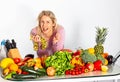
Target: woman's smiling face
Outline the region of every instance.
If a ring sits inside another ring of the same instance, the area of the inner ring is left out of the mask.
[[[49,34],[49,31],[50,33],[53,29],[53,25],[54,26],[53,22],[49,16],[45,16],[45,15],[41,17],[40,23],[41,31],[45,34]]]

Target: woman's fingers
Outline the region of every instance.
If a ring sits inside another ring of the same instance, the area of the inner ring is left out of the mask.
[[[40,41],[40,36],[38,35],[37,34],[35,38],[37,43],[38,42]]]
[[[32,36],[32,40],[35,42],[39,42],[40,40],[40,36],[38,35],[34,36]]]
[[[56,44],[60,39],[60,34],[58,32],[53,39],[53,44]]]

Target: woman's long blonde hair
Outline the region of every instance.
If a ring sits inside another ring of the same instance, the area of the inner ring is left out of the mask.
[[[54,23],[53,30],[55,30],[57,26],[57,20],[54,13],[51,11],[47,10],[43,10],[38,16],[38,21],[37,34],[40,35],[41,35],[41,32],[40,25],[41,27],[40,23],[42,16],[46,16],[50,17],[53,23]]]

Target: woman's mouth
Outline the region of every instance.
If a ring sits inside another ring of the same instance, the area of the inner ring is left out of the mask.
[[[43,30],[45,33],[48,29],[49,28],[43,28]]]

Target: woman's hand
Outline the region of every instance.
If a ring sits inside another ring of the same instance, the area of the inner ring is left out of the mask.
[[[56,34],[53,38],[53,44],[56,44],[60,39],[60,35],[61,34],[57,33]]]
[[[35,42],[40,42],[40,36],[38,35],[34,35],[36,36],[32,36],[32,40]]]

